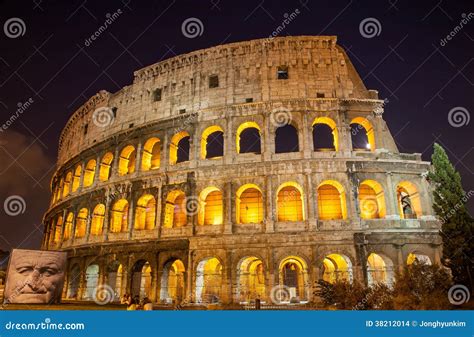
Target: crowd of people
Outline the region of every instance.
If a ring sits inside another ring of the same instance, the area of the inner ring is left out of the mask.
[[[133,297],[129,294],[124,294],[121,299],[120,303],[122,304],[126,304],[127,306],[127,310],[153,310],[153,304],[149,298],[148,297],[144,297],[144,298],[140,300],[139,296],[137,295]]]

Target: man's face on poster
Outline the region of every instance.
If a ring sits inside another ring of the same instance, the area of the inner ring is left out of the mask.
[[[9,303],[14,303],[45,304],[53,302],[60,298],[64,279],[64,272],[66,260],[66,254],[59,252],[38,251],[14,250],[12,254],[8,273],[4,299]]]

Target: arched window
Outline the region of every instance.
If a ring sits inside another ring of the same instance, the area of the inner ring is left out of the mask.
[[[103,204],[99,204],[94,208],[93,212],[91,224],[91,235],[100,235],[102,234],[105,215],[105,205]]]
[[[93,186],[92,185],[94,181],[96,166],[96,160],[92,159],[88,161],[85,168],[83,185],[85,187]]]
[[[222,266],[219,260],[213,257],[204,260],[200,262],[197,267],[196,280],[196,299],[198,303],[216,303],[220,301],[222,284]]]
[[[170,147],[170,164],[172,165],[183,162],[189,161],[190,155],[190,137],[189,133],[185,131],[181,131],[173,136],[171,140]]]
[[[323,263],[324,271],[323,276],[323,280],[330,283],[334,283],[338,281],[347,282],[352,282],[352,264],[349,258],[343,255],[337,254],[329,254],[324,258]]]
[[[80,238],[85,237],[87,225],[88,213],[88,209],[84,208],[82,208],[79,212],[76,218],[76,222],[75,235],[76,238]]]
[[[63,192],[63,197],[67,197],[70,193],[71,186],[72,180],[72,172],[68,172],[64,181]]]
[[[429,265],[433,264],[431,262],[431,259],[426,255],[424,255],[416,253],[410,253],[407,258],[407,265],[410,265],[416,262],[422,264]]]
[[[262,260],[256,257],[246,257],[239,262],[238,275],[238,289],[239,301],[248,303],[252,300],[259,298],[264,299],[266,295],[265,290],[265,275],[264,268]]]
[[[393,284],[394,277],[393,272],[393,264],[391,260],[387,257],[383,257],[379,254],[371,253],[367,260],[367,266],[368,282],[369,286],[379,283],[383,283],[389,286]]]
[[[372,125],[368,119],[361,117],[357,117],[352,120],[350,124],[351,128],[351,134],[352,144],[353,150],[364,150],[375,151],[375,140],[374,131]]]
[[[250,153],[261,154],[261,132],[260,128],[257,123],[253,122],[246,122],[241,124],[237,130],[236,145],[237,153]]]
[[[304,221],[303,200],[303,195],[301,187],[297,184],[293,182],[287,182],[280,186],[277,192],[277,207],[278,221]]]
[[[116,202],[112,208],[111,217],[111,232],[128,232],[129,203],[126,199],[121,199]]]
[[[180,303],[184,297],[185,291],[185,269],[184,264],[180,259],[175,259],[168,262],[164,265],[163,272],[161,279],[161,285],[160,300],[169,303]]]
[[[377,182],[373,180],[365,180],[360,184],[359,189],[359,198],[360,214],[361,218],[366,219],[373,219],[384,218],[386,214],[386,208],[385,203],[384,192],[382,186]]]
[[[346,209],[346,205],[345,194],[344,189],[341,184],[336,181],[332,180],[328,180],[322,182],[319,186],[317,191],[318,195],[318,200],[319,220],[327,220],[346,219],[347,213]]]
[[[73,222],[74,214],[71,212],[69,212],[66,218],[63,241],[64,240],[65,241],[70,239],[71,238]]]
[[[283,153],[298,152],[299,150],[298,131],[293,125],[287,124],[277,128],[275,132],[275,153]]]
[[[156,201],[154,197],[150,194],[145,194],[138,200],[136,208],[134,229],[141,230],[145,230],[143,229],[149,230],[155,228],[156,208]]]
[[[59,216],[57,220],[54,232],[54,242],[56,243],[60,242],[61,238],[61,234],[63,223],[63,217],[61,216]]]
[[[61,178],[59,184],[59,185],[56,191],[56,201],[58,201],[62,199],[62,194],[64,186],[64,178]]]
[[[78,165],[75,170],[74,173],[72,184],[72,192],[76,192],[80,186],[80,182],[82,171],[82,166],[80,165]]]
[[[119,159],[118,170],[119,175],[123,176],[124,175],[131,174],[135,172],[136,160],[136,151],[134,146],[130,145],[129,145],[122,149]]]
[[[212,126],[207,128],[206,128],[202,134],[201,141],[201,159],[206,159],[222,157],[224,149],[224,133],[222,128],[218,126]]]
[[[144,145],[143,150],[141,170],[145,171],[152,170],[160,168],[160,157],[161,153],[160,144],[160,139],[155,137],[148,139]]]
[[[149,297],[151,296],[152,282],[152,271],[151,266],[149,262],[144,260],[138,260],[134,265],[132,269],[132,273],[131,294],[133,298],[137,296],[140,298]]]
[[[223,223],[223,197],[222,193],[218,188],[214,187],[208,187],[201,192],[200,196],[200,200],[198,222],[201,225],[219,225]]]
[[[164,227],[168,228],[181,227],[186,225],[187,223],[186,204],[186,200],[184,192],[177,190],[169,193],[166,201],[165,212],[165,216]]]
[[[100,165],[99,177],[100,181],[107,181],[110,179],[111,173],[111,168],[113,160],[114,155],[110,152],[107,152],[102,158]]]
[[[403,181],[398,184],[397,189],[397,196],[399,212],[402,219],[415,219],[419,218],[422,214],[420,196],[418,191],[415,185],[408,181]]]
[[[239,188],[238,192],[237,190],[236,207],[237,223],[242,224],[259,223],[263,222],[264,210],[262,192],[256,185],[252,184],[248,184]]]
[[[279,299],[280,303],[285,303],[306,301],[309,293],[308,284],[307,265],[305,261],[299,257],[295,256],[289,256],[280,262],[279,271],[279,285],[284,287],[284,295]]]
[[[313,143],[314,151],[339,151],[338,138],[338,133],[337,129],[336,124],[331,118],[325,117],[317,117],[313,122]]]
[[[91,300],[95,297],[99,280],[99,266],[96,264],[92,264],[87,267],[85,276],[86,288],[83,297],[83,299]]]
[[[67,294],[67,298],[70,299],[78,299],[78,295],[81,277],[80,267],[76,264],[74,264],[70,270],[68,274]]]

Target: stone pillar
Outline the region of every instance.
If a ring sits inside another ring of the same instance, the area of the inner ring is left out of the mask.
[[[155,227],[157,230],[157,234],[158,238],[160,237],[161,225],[162,227],[163,220],[161,219],[162,201],[162,185],[157,186],[157,192],[155,196],[156,200],[156,206],[155,223]]]
[[[87,162],[83,161],[82,160],[81,167],[82,167],[81,172],[80,181],[79,186],[76,193],[78,193],[82,191],[84,187],[83,185],[84,183],[84,179],[86,168],[86,166]],[[62,192],[61,193],[62,195]]]
[[[63,219],[61,228],[61,232],[58,244],[59,248],[62,244],[64,235],[65,226],[67,218],[67,209],[64,209],[63,212],[62,217]]]
[[[136,147],[136,156],[135,169],[135,173],[140,172],[141,170],[142,151],[142,149],[143,145],[141,141],[139,141]]]
[[[266,194],[265,199],[265,205],[264,209],[265,215],[265,230],[267,233],[271,233],[275,230],[274,226],[276,217],[276,211],[273,198],[273,190],[274,186],[273,185],[272,176],[268,175],[266,178],[265,185]]]
[[[223,269],[223,285],[222,289],[224,293],[223,296],[223,301],[221,301],[225,304],[229,304],[232,303],[233,296],[233,292],[236,287],[232,278],[232,271],[233,265],[232,252],[233,251],[229,250],[225,252],[226,256],[226,261],[225,265]]]
[[[94,187],[99,183],[100,171],[100,161],[101,159],[99,154],[96,159],[96,167],[94,175],[94,180],[92,186],[93,187]]]
[[[224,202],[223,209],[224,214],[223,215],[224,219],[223,224],[224,224],[223,229],[223,234],[232,234],[233,230],[233,224],[235,220],[235,199],[232,198],[233,195],[235,195],[233,188],[234,187],[232,182],[226,182],[224,186],[223,201]]]
[[[275,131],[271,132],[274,127],[271,122],[271,118],[270,116],[266,116],[264,115],[263,121],[263,125],[261,135],[261,148],[263,156],[263,161],[267,161],[271,160],[272,153],[273,153],[275,148],[274,137]]]
[[[311,157],[313,151],[312,132],[312,128],[310,124],[310,122],[308,122],[308,115],[307,113],[303,113],[302,124],[302,130],[303,131],[299,131],[299,135],[302,132],[302,137],[299,137],[300,140],[302,140],[302,144],[300,141],[300,151],[303,151],[303,157],[306,159],[312,158]]]
[[[89,239],[91,230],[91,225],[93,214],[94,209],[91,207],[89,207],[88,215],[86,221],[86,228],[85,239],[88,243]]]
[[[189,302],[194,302],[195,298],[193,294],[193,283],[194,265],[193,267],[194,261],[194,252],[193,250],[189,250],[188,255],[188,259],[186,271],[186,291],[185,298],[189,300]]]
[[[104,241],[108,241],[109,227],[111,213],[112,201],[114,199],[106,198],[105,207],[104,219],[103,230],[102,232],[104,237]]]
[[[115,149],[114,154],[111,170],[111,177],[113,177],[118,176],[119,168],[119,159],[120,153],[118,145]]]
[[[400,217],[398,209],[398,200],[397,195],[396,186],[393,185],[392,177],[393,173],[391,172],[386,172],[387,190],[383,192],[385,192],[386,214],[386,218],[388,219],[392,219],[396,220],[400,219]]]
[[[313,189],[311,174],[307,171],[304,175],[304,189],[306,193],[305,199],[306,203],[305,207],[309,230],[317,230],[317,224],[315,212],[315,192]]]
[[[224,138],[224,164],[228,165],[232,163],[234,156],[236,156],[237,155],[235,147],[235,137],[236,137],[232,118],[230,117],[226,117],[227,126],[227,130],[225,130]]]
[[[135,213],[135,202],[133,193],[130,193],[129,209],[128,220],[128,238],[131,239],[133,234],[133,230]]]
[[[352,145],[351,130],[350,125],[338,125],[337,127],[339,139],[339,151],[341,151],[346,155],[350,155],[350,154],[352,150]]]
[[[397,262],[398,272],[402,273],[404,268],[405,263],[403,257],[403,245],[401,244],[394,244],[395,249],[396,247],[397,253]],[[394,270],[395,272],[395,267]]]
[[[76,208],[73,212],[73,218],[71,228],[71,233],[70,237],[71,241],[71,245],[72,243],[73,245],[76,238],[75,236],[76,228],[76,224],[77,214],[79,210],[77,209]]]

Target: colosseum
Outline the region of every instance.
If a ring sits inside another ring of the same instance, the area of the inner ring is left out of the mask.
[[[422,160],[421,155],[400,153],[383,117],[384,103],[375,90],[368,90],[335,36],[299,36],[254,40],[217,46],[174,57],[136,71],[132,84],[115,93],[100,91],[81,106],[70,118],[60,136],[57,169],[51,181],[52,199],[43,221],[45,225],[43,249],[67,251],[68,263],[63,299],[92,301],[98,288],[111,289],[114,301],[125,293],[147,298],[164,306],[179,303],[218,303],[224,306],[244,304],[259,299],[264,303],[301,304],[318,302],[314,292],[316,281],[356,280],[369,285],[379,282],[392,283],[396,272],[416,259],[439,264],[442,245],[438,232],[441,225],[434,215],[430,187],[424,177],[431,164]]]

